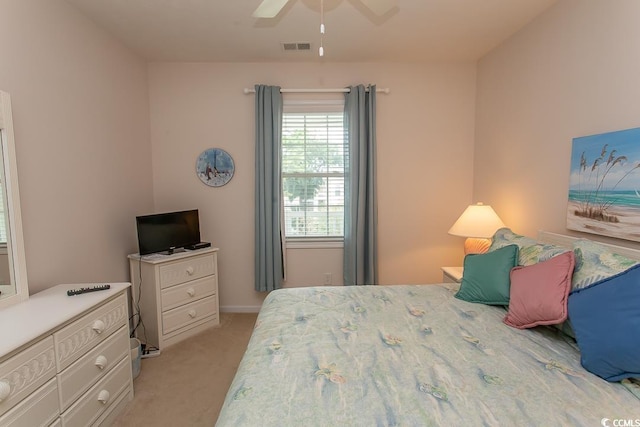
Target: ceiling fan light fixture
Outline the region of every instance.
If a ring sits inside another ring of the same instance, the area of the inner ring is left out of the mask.
[[[289,0],[261,0],[260,4],[254,11],[252,16],[256,18],[274,18],[282,12]],[[353,1],[358,1],[376,15],[381,16],[388,14],[392,11],[398,9],[396,4],[399,0],[350,0]],[[320,57],[324,56],[323,37],[326,31],[324,23],[324,0],[320,0],[320,40],[318,53]],[[312,0],[316,4],[317,0]]]

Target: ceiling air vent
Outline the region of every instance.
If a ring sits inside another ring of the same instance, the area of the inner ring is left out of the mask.
[[[311,44],[307,42],[283,42],[285,43],[281,43],[283,50],[288,52],[293,51],[310,51],[311,49]]]

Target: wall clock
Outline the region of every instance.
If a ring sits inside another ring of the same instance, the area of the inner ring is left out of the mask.
[[[219,187],[228,183],[232,178],[234,174],[235,168],[234,162],[231,156],[224,150],[217,148],[211,148],[202,152],[198,157],[196,163],[196,173],[200,180],[205,184],[212,187]]]

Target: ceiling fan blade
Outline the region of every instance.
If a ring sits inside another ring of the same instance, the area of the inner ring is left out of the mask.
[[[272,18],[276,17],[281,10],[286,4],[289,0],[263,0],[261,4],[255,10],[252,15],[255,18]]]
[[[396,6],[396,0],[360,0],[365,6],[369,8],[372,12],[378,16],[382,16],[394,7]]]

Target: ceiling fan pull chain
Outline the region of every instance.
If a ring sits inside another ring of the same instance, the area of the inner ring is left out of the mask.
[[[324,15],[323,0],[320,0],[320,35],[321,35],[320,39],[319,56],[322,57],[324,56],[323,41],[323,36],[325,32],[324,19]]]

